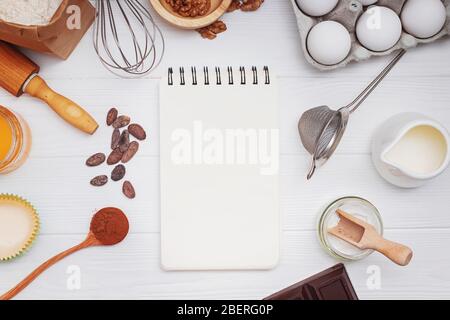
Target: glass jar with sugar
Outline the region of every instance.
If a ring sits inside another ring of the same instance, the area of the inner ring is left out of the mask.
[[[347,261],[351,261],[360,260],[370,255],[374,251],[369,249],[365,250],[362,250],[334,236],[327,231],[339,223],[339,218],[336,212],[339,209],[349,213],[366,222],[373,225],[378,234],[383,235],[383,225],[381,216],[377,208],[372,203],[365,199],[354,196],[349,196],[347,197],[339,198],[327,206],[321,213],[318,224],[318,234],[320,242],[325,251],[332,256],[340,260]]]

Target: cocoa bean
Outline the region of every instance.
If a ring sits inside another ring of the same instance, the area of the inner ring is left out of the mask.
[[[108,181],[108,177],[105,175],[101,175],[92,179],[90,183],[92,186],[101,187],[99,186],[104,186]]]
[[[115,128],[112,134],[111,143],[111,148],[112,150],[116,149],[119,145],[120,135],[121,137],[120,130]]]
[[[130,139],[128,130],[124,130],[121,135],[120,137],[119,144],[120,151],[123,153],[127,151],[130,143]]]
[[[119,181],[124,177],[126,173],[126,169],[124,165],[120,164],[115,167],[111,174],[111,179],[114,181]]]
[[[119,129],[117,128],[122,128],[128,126],[130,122],[130,117],[123,115],[122,115],[118,117],[112,124],[114,128]]]
[[[136,197],[136,193],[134,188],[130,181],[125,181],[123,184],[122,190],[124,195],[128,198],[130,199],[134,199]]]
[[[97,153],[93,155],[86,160],[86,165],[90,167],[93,167],[98,166],[104,162],[106,158],[105,154],[101,153]]]
[[[130,124],[128,128],[129,133],[137,139],[142,141],[146,139],[146,133],[144,129],[138,124]]]
[[[112,108],[108,111],[107,115],[106,122],[108,126],[112,125],[116,120],[118,115],[118,110],[116,108]]]
[[[128,149],[127,150],[123,155],[121,160],[123,164],[124,163],[127,163],[135,156],[139,149],[139,143],[136,141],[132,141],[129,145]]]
[[[112,165],[116,164],[120,162],[123,156],[123,153],[121,152],[119,147],[115,148],[108,157],[107,162],[108,165]]]

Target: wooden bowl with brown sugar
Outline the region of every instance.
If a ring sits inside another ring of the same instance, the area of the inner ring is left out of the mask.
[[[156,12],[164,19],[171,24],[183,29],[198,29],[210,25],[216,21],[226,12],[232,1],[233,0],[209,0],[210,4],[208,9],[197,7],[189,7],[187,6],[178,8],[178,10],[173,6],[171,5],[171,1],[167,0],[149,0]]]

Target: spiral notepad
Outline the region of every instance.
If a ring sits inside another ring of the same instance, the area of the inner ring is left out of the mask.
[[[161,242],[162,267],[167,270],[230,270],[271,269],[277,264],[279,252],[279,210],[278,177],[279,154],[278,99],[276,81],[268,67],[260,68],[193,68],[168,69],[168,77],[161,81],[160,92]]]

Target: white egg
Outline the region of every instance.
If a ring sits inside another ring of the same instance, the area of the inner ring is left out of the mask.
[[[401,18],[405,31],[414,36],[420,38],[428,38],[435,35],[441,31],[446,21],[446,9],[441,0],[408,0],[404,6],[401,14]]]
[[[325,21],[319,23],[312,28],[308,35],[307,42],[307,47],[310,54],[314,60],[323,65],[334,65],[343,61],[348,55],[351,49],[351,38],[348,30],[340,23],[333,21]]]
[[[360,2],[365,6],[371,5],[377,2],[379,0],[357,0]]]
[[[297,3],[299,7],[305,14],[316,17],[325,15],[332,11],[336,6],[339,1],[340,0],[296,0]]]
[[[385,51],[393,47],[400,39],[402,32],[402,25],[399,16],[392,10],[386,7],[380,6],[375,6],[370,8],[362,14],[357,23],[356,30],[357,37],[360,43],[369,50],[380,52]]]

